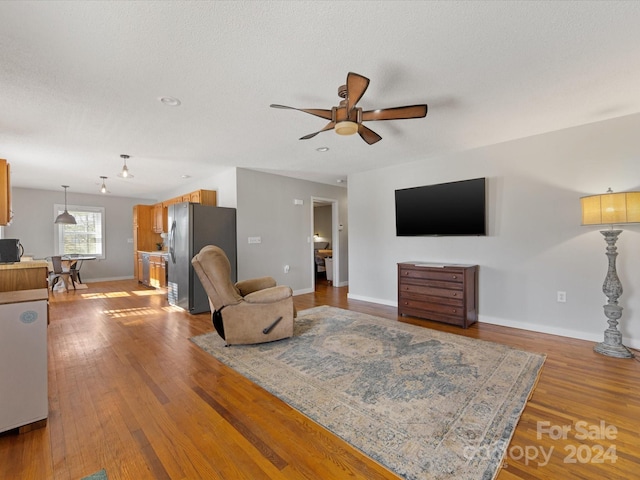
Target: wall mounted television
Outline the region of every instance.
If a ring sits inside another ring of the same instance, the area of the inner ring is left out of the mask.
[[[396,236],[486,236],[486,194],[485,190],[486,182],[485,177],[467,180],[395,190]]]

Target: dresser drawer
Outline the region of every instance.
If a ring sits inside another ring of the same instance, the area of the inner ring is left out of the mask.
[[[445,296],[462,297],[463,283],[458,283],[446,282],[435,280],[423,280],[404,278],[400,278],[399,285],[399,292],[409,292],[428,295]]]
[[[464,304],[463,299],[459,298],[442,297],[424,296],[414,295],[407,293],[401,293],[398,300],[399,307],[407,306],[411,303],[416,309],[418,304],[423,305],[425,310],[437,310],[429,307],[431,305],[437,305],[446,306],[459,309],[464,309]]]
[[[403,269],[401,272],[401,278],[417,279],[422,280],[434,280],[439,281],[454,282],[459,283],[464,281],[464,271],[459,269],[446,269],[436,268],[434,269],[420,268],[414,269]]]
[[[406,297],[402,297],[400,300],[401,306],[403,308],[428,312],[435,312],[462,318],[465,312],[461,305],[448,305],[443,303],[429,302],[428,299],[418,299]]]
[[[456,315],[450,315],[446,313],[430,311],[417,308],[404,308],[402,315],[405,315],[418,318],[454,325],[461,327],[466,328],[466,325],[464,316]]]

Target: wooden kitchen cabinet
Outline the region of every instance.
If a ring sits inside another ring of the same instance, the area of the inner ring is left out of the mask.
[[[167,207],[161,202],[153,206],[153,231],[156,233],[160,233],[167,232]]]
[[[213,190],[206,190],[200,189],[162,202],[164,207],[177,203],[185,202],[196,203],[204,205],[213,206],[217,206],[217,192]]]
[[[191,193],[190,196],[191,197],[190,202],[210,206],[217,206],[217,192],[210,190],[198,190]]]
[[[466,328],[477,321],[478,285],[477,265],[434,264],[430,263],[398,263],[398,314],[417,317],[460,326]]]
[[[11,197],[10,174],[10,164],[4,159],[0,159],[0,225],[8,225],[12,219],[11,208]]]
[[[156,244],[163,242],[159,233],[154,232],[153,227],[153,205],[135,205],[133,208],[133,236],[134,262],[134,278],[138,278],[138,270],[137,251],[152,251],[156,249]]]
[[[164,288],[167,286],[166,279],[166,256],[160,253],[152,253],[149,255],[150,269],[150,286],[157,288]]]

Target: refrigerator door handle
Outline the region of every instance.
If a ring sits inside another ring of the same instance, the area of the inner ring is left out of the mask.
[[[175,238],[176,222],[177,221],[173,220],[170,231],[169,238],[169,250],[171,258],[172,263],[174,264],[176,263],[175,254]]]

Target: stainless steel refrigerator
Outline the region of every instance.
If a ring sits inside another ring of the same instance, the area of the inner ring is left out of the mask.
[[[233,283],[237,280],[236,243],[236,210],[231,208],[207,206],[188,202],[184,202],[168,206],[169,246],[168,277],[168,300],[170,304],[183,308],[193,314],[210,311],[207,295],[191,264],[191,260],[205,245],[215,245],[223,249],[229,259],[231,266],[231,275]]]

